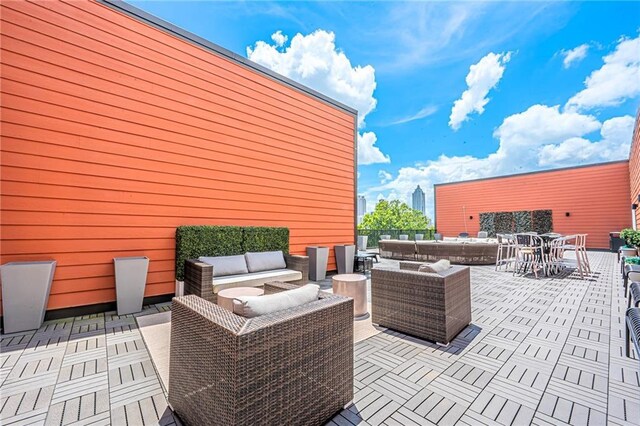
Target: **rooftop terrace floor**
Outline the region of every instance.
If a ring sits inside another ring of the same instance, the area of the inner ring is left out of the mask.
[[[444,425],[503,424],[640,425],[640,361],[624,357],[624,312],[626,307],[616,255],[591,251],[589,255],[594,275],[582,281],[576,273],[549,278],[515,277],[509,272],[496,272],[492,266],[472,266],[472,297],[473,323],[446,348],[388,330],[355,344],[355,403],[336,416],[329,424]],[[169,310],[169,304],[147,306],[142,314],[118,317],[114,312],[46,322],[39,330],[1,336],[0,377],[0,423],[4,425],[23,424],[111,424],[115,425],[170,424],[177,423],[167,405],[166,396],[136,322],[136,316]]]

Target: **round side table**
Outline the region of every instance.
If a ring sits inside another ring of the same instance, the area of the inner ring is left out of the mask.
[[[367,314],[367,289],[366,285],[367,281],[366,276],[361,274],[340,274],[332,277],[332,286],[334,294],[350,297],[354,299],[354,317],[359,317]]]
[[[217,304],[221,307],[233,312],[233,299],[240,296],[259,296],[264,294],[264,289],[257,287],[236,287],[222,290],[218,292],[217,299]]]

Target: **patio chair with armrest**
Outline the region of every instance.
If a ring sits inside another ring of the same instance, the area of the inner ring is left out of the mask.
[[[424,339],[447,345],[453,338],[471,322],[470,268],[465,266],[453,266],[443,273],[429,273],[417,271],[422,262],[408,262],[402,261],[399,269],[376,268],[371,271],[371,291],[372,323]]]
[[[298,425],[321,425],[353,400],[353,299],[321,292],[318,299],[306,304],[253,318],[245,318],[194,295],[174,298],[172,305],[169,382],[169,403],[185,425],[221,424],[246,425],[267,424]],[[280,283],[269,283],[264,286],[266,294],[299,287],[295,285]]]

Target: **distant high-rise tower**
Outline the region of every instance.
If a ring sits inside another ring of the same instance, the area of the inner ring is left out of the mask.
[[[413,209],[417,210],[423,213],[423,216],[426,212],[425,199],[425,194],[423,190],[421,189],[419,185],[418,185],[416,189],[414,191],[412,195],[412,205]]]
[[[358,195],[357,200],[357,223],[359,224],[362,220],[362,219],[366,212],[366,199],[363,195]]]

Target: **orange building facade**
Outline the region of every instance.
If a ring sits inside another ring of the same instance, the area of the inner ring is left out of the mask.
[[[630,183],[629,170],[630,161],[623,161],[529,173],[470,181],[434,185],[436,229],[445,236],[453,236],[465,231],[474,236],[480,229],[479,218],[480,213],[527,210],[552,210],[553,231],[563,234],[587,233],[587,248],[604,249],[609,248],[609,233],[631,226],[632,216],[629,200]]]
[[[2,2],[1,69],[2,84],[1,207],[0,262],[56,259],[58,264],[49,300],[48,310],[109,303],[115,300],[113,257],[146,255],[151,259],[145,296],[171,295],[175,289],[175,228],[180,225],[197,224],[289,226],[291,253],[304,254],[306,246],[355,243],[356,111],[159,20],[148,21],[148,16],[131,7],[87,0],[56,2]],[[328,269],[336,269],[332,259]]]
[[[628,204],[635,205],[634,213],[633,216],[635,229],[640,229],[640,202],[640,110],[636,118],[636,120],[631,148],[630,150],[629,165],[630,193],[630,200]]]

